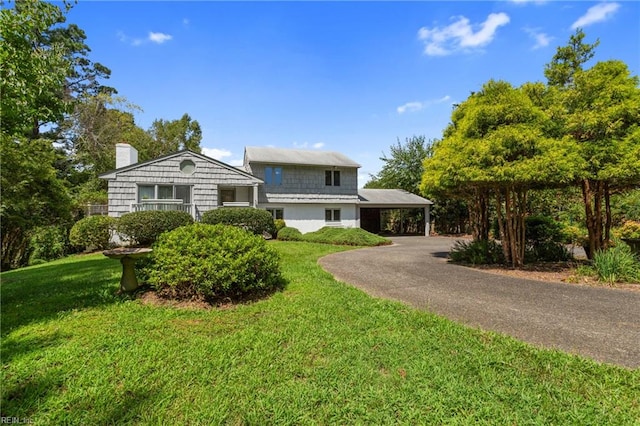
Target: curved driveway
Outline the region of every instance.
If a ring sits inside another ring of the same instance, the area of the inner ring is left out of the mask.
[[[528,280],[492,274],[447,263],[446,255],[454,240],[442,237],[397,237],[393,246],[362,249],[333,254],[320,259],[321,266],[340,280],[351,284],[374,296],[395,299],[469,325],[504,333],[536,345],[582,355],[596,360],[634,368],[640,367],[640,292],[628,290],[601,288]]]

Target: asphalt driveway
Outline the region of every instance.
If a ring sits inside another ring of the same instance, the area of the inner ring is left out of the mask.
[[[374,296],[398,300],[468,325],[507,334],[537,346],[558,349],[604,362],[635,368],[640,367],[640,291],[601,288],[528,280],[492,274],[447,263],[446,254],[455,240],[442,237],[399,237],[393,239],[396,245],[356,250],[333,254],[320,259],[319,264],[339,280],[355,286]]]

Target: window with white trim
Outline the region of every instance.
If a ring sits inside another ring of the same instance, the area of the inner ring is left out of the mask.
[[[138,202],[142,202],[145,200],[149,200],[178,199],[182,200],[184,204],[191,204],[191,186],[187,185],[166,185],[158,184],[156,185],[138,185]]]
[[[328,222],[340,222],[341,220],[341,210],[339,209],[325,209],[325,221]]]
[[[325,172],[325,185],[328,186],[340,186],[340,171],[338,170],[328,170],[326,171]]]

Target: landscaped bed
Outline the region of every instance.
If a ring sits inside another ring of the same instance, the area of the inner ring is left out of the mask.
[[[550,350],[539,350],[511,338],[471,329],[395,302],[376,299],[336,281],[316,265],[319,257],[345,248],[301,242],[271,242],[281,255],[286,288],[264,299],[250,303],[209,309],[181,308],[144,303],[135,297],[116,296],[121,266],[100,255],[80,256],[2,274],[2,415],[48,424],[173,423],[204,424],[435,424],[443,422],[509,424],[634,424],[640,416],[640,370],[631,371]]]

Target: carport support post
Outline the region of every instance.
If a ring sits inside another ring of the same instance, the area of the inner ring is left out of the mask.
[[[425,236],[429,236],[430,234],[430,206],[426,206],[424,209],[425,225]]]

